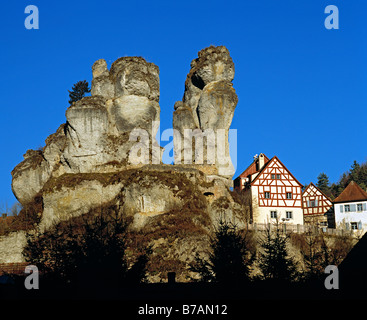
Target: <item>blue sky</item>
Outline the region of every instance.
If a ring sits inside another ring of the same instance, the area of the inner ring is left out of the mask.
[[[92,81],[91,65],[98,59],[104,58],[109,65],[120,56],[141,56],[159,66],[161,89],[161,130],[172,127],[172,115],[174,102],[182,99],[185,78],[198,51],[210,45],[225,45],[229,50],[235,65],[234,87],[239,98],[231,128],[238,130],[237,142],[238,146],[236,178],[250,163],[254,155],[263,152],[269,157],[276,155],[302,184],[315,182],[318,174],[325,171],[331,182],[336,182],[344,171],[350,168],[353,161],[363,162],[367,160],[366,136],[367,98],[367,4],[365,0],[335,0],[191,1],[46,1],[18,1],[6,1],[1,5],[0,52],[1,87],[0,148],[0,204],[11,206],[15,199],[11,191],[11,171],[22,159],[27,149],[37,149],[65,120],[65,112],[68,105],[68,90],[79,80]],[[39,30],[28,30],[24,27],[25,7],[31,4],[39,8]],[[325,9],[329,5],[336,5],[339,10],[339,30],[328,30],[324,27]]]

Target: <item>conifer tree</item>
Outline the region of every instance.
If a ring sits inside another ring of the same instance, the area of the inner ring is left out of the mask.
[[[81,81],[79,81],[73,85],[72,90],[69,90],[68,89],[70,101],[69,99],[70,106],[73,102],[75,102],[81,99],[85,96],[85,94],[90,92],[92,90],[90,90],[88,82],[85,80]]]
[[[320,173],[317,178],[318,180],[317,184],[316,184],[319,189],[324,192],[329,190],[329,179],[327,175],[323,172],[324,173]]]
[[[266,235],[260,242],[262,249],[259,258],[259,267],[262,273],[262,278],[265,280],[273,280],[290,282],[295,280],[297,275],[297,265],[293,257],[288,254],[287,244],[290,236],[282,234],[278,222],[273,230],[269,227],[266,231]]]
[[[211,241],[211,250],[208,259],[204,259],[197,255],[194,263],[190,266],[190,270],[199,274],[201,282],[215,282],[225,284],[238,283],[248,281],[252,263],[255,256],[250,247],[250,241],[248,233],[242,234],[239,231],[236,226],[224,221],[220,221],[217,229]]]

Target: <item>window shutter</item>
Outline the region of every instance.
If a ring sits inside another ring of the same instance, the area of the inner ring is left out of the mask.
[[[343,213],[344,207],[343,205],[340,205],[340,212]]]
[[[315,207],[318,207],[318,199],[315,199]]]
[[[345,226],[346,230],[349,230],[349,223],[345,223]]]
[[[367,203],[363,203],[363,211],[367,211]]]
[[[310,207],[310,202],[311,201],[307,200],[307,207]]]
[[[356,204],[351,204],[350,207],[350,211],[352,212],[356,212]]]
[[[358,223],[358,230],[361,230],[362,228],[362,223],[360,220]]]

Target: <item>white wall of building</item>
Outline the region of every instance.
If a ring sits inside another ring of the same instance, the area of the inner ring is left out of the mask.
[[[358,229],[362,228],[363,230],[367,231],[367,201],[355,201],[357,202],[338,203],[334,204],[334,208],[336,228],[351,229],[352,225],[350,224],[354,222],[354,226],[357,224]],[[346,206],[349,206],[349,212]],[[357,210],[361,208],[363,210]]]
[[[252,196],[253,200],[252,202],[253,218],[253,222],[266,224],[270,222],[276,222],[276,218],[271,218],[271,211],[275,211],[279,222],[283,222],[296,225],[298,224],[302,225],[304,224],[303,215],[303,210],[300,206],[299,208],[295,207],[263,207],[258,205],[258,199],[257,188],[252,188]],[[292,218],[288,219],[287,216],[287,212],[291,212]]]

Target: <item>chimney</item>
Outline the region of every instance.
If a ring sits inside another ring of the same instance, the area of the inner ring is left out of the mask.
[[[261,153],[258,158],[258,167],[260,171],[262,168],[263,168],[265,160],[264,158],[264,154]]]

